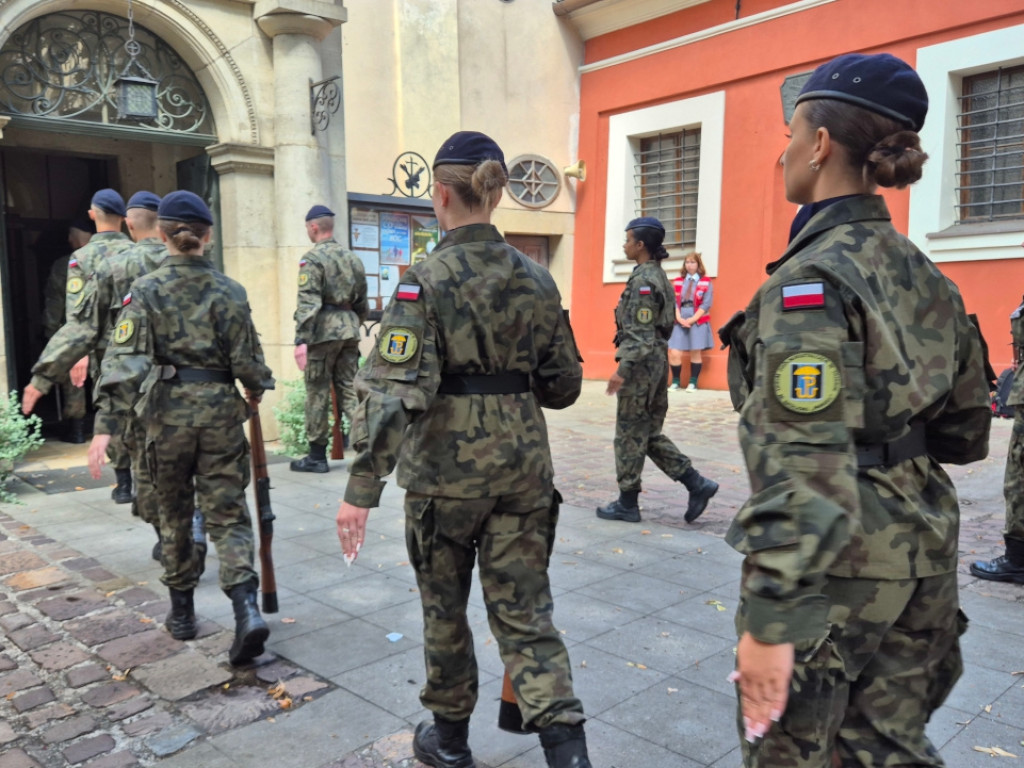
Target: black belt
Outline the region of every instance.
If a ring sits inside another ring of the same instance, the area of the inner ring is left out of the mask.
[[[234,378],[229,370],[186,367],[178,367],[171,365],[160,365],[158,374],[160,380],[194,383],[194,382],[225,383],[229,384],[234,382]]]
[[[927,455],[926,432],[923,424],[913,424],[908,434],[896,440],[887,443],[867,444],[856,444],[858,464],[861,468],[882,466],[891,467],[903,461],[921,456]]]
[[[342,304],[336,304],[322,303],[322,308],[348,311],[352,311],[352,307],[351,303],[346,302]]]
[[[692,301],[682,301],[680,305],[682,307],[687,307],[694,306],[694,302]]]
[[[530,392],[530,378],[528,374],[512,373],[480,375],[442,374],[438,393],[462,395],[471,394],[514,394]]]

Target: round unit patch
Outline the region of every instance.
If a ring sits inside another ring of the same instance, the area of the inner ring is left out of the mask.
[[[84,286],[84,282],[82,278],[78,277],[73,277],[68,280],[66,287],[67,293],[76,294],[80,292]]]
[[[642,307],[637,312],[637,320],[642,324],[650,324],[653,320],[653,312],[650,308]]]
[[[300,287],[308,284],[309,280],[309,275],[304,272],[300,272],[298,278],[298,283]]]
[[[135,329],[134,321],[130,319],[126,319],[117,325],[114,332],[114,341],[119,344],[125,343],[133,337]]]
[[[406,362],[413,357],[418,347],[418,339],[410,329],[396,327],[389,330],[383,334],[378,343],[378,350],[382,358],[391,363],[397,364]]]
[[[800,413],[813,413],[825,410],[836,400],[841,388],[841,375],[835,363],[828,357],[814,353],[798,353],[785,358],[774,373],[774,386],[776,395],[780,403],[789,410]]]

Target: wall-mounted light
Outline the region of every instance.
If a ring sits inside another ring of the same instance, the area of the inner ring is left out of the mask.
[[[129,56],[129,60],[115,83],[117,91],[117,104],[119,119],[143,121],[156,118],[158,113],[157,98],[156,92],[158,83],[137,58],[141,51],[141,45],[135,40],[133,18],[132,0],[128,0],[128,32],[129,38],[124,47]]]

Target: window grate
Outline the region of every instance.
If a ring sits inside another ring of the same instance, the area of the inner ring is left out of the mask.
[[[640,139],[639,152],[634,153],[635,210],[637,216],[653,216],[661,221],[666,231],[664,246],[694,246],[696,239],[697,211],[701,131],[699,127]]]
[[[957,144],[959,154],[957,174],[958,223],[967,223],[1024,218],[1024,66],[1016,66],[963,78],[958,125],[960,140]]]

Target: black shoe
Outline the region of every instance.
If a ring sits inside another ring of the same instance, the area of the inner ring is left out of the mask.
[[[233,605],[236,624],[235,637],[229,652],[229,662],[235,666],[249,663],[264,652],[265,643],[270,633],[269,628],[260,613],[257,604],[256,587],[253,582],[233,586],[229,593]]]
[[[689,491],[689,497],[687,509],[684,515],[684,520],[688,523],[694,522],[705,510],[709,501],[717,492],[719,488],[718,483],[701,476],[699,485]]]
[[[80,418],[71,418],[68,423],[64,441],[73,444],[83,444],[87,442],[87,437],[85,431],[84,419]]]
[[[298,472],[323,473],[329,472],[329,467],[326,459],[321,460],[312,458],[308,455],[299,460],[293,461],[290,464],[291,471]]]
[[[556,724],[541,729],[539,734],[548,768],[592,768],[588,756],[584,731],[582,724],[576,725]]]
[[[468,719],[454,722],[435,716],[434,722],[422,721],[416,728],[413,743],[414,755],[419,761],[433,768],[476,768],[468,743]]]
[[[1011,562],[1008,556],[1004,555],[989,561],[977,561],[971,564],[969,569],[972,574],[982,579],[1024,584],[1024,567]]]
[[[131,503],[133,499],[132,490],[132,478],[130,469],[115,469],[117,484],[113,490],[111,496],[115,503],[120,504],[124,504]]]
[[[641,521],[640,512],[638,506],[627,507],[622,504],[618,498],[605,506],[597,508],[596,513],[599,518],[610,520],[617,520],[636,523]]]
[[[165,624],[173,638],[180,640],[187,640],[194,639],[198,633],[198,628],[195,616],[193,600],[194,590],[183,591],[170,588],[171,610],[166,619]]]
[[[197,576],[202,576],[205,571],[206,557],[208,548],[206,539],[205,522],[205,518],[200,509],[195,509],[192,524],[192,531],[193,543],[196,552],[197,568]]]

